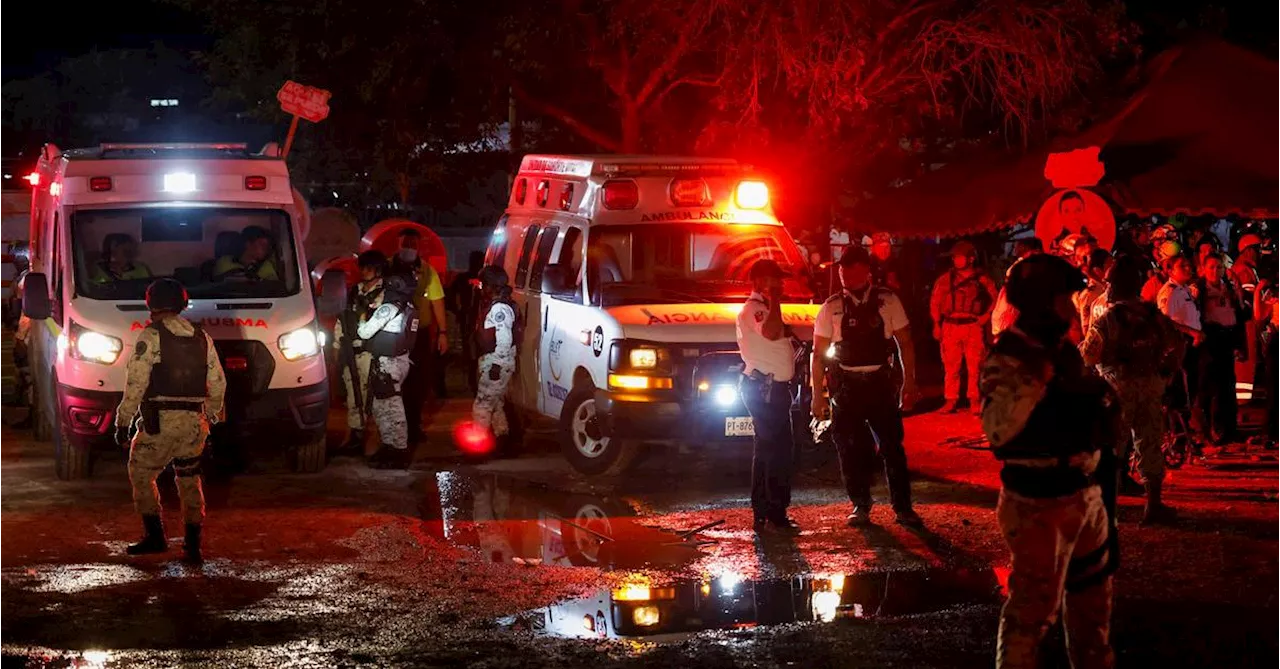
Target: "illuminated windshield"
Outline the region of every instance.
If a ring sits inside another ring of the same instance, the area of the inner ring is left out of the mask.
[[[183,283],[191,298],[265,298],[284,297],[299,292],[299,277],[289,216],[282,210],[174,206],[121,209],[79,210],[73,216],[71,225],[77,294],[101,300],[144,300],[146,287],[156,278],[173,277]]]
[[[593,303],[608,306],[644,303],[678,303],[694,301],[720,301],[744,299],[752,291],[747,272],[757,260],[773,259],[793,276],[784,283],[784,295],[791,301],[808,302],[812,297],[802,280],[805,265],[795,244],[783,227],[774,225],[691,224],[673,225],[607,226],[591,229],[588,266]]]

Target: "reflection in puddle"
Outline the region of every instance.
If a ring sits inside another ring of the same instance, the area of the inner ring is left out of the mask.
[[[125,564],[76,564],[25,570],[19,578],[24,577],[30,578],[35,582],[29,589],[36,592],[76,593],[98,588],[144,580],[150,578],[149,574],[139,569],[126,565]],[[13,570],[5,570],[6,581],[17,575]]]
[[[427,489],[423,491],[421,515],[427,520],[438,522],[441,537],[453,543],[477,549],[492,562],[632,569],[655,566],[676,566],[689,563],[700,555],[691,536],[687,539],[672,532],[642,525],[628,505],[615,498],[569,493],[504,476],[488,474],[464,475],[454,472],[441,472],[432,480],[426,479]]]
[[[729,629],[800,622],[828,622],[838,619],[889,617],[934,612],[965,605],[999,602],[999,582],[991,570],[928,570],[922,571],[878,572],[855,575],[810,575],[791,578],[749,581],[731,573],[697,580],[684,580],[656,586],[639,573],[611,590],[504,618],[498,622],[507,629],[531,631],[536,634],[577,638],[644,638],[651,641],[676,640],[696,631]]]

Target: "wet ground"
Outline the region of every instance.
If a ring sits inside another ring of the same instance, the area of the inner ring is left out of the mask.
[[[4,666],[140,666],[727,667],[990,666],[1007,557],[993,519],[997,471],[972,416],[923,415],[907,419],[908,449],[924,531],[897,526],[886,507],[876,507],[874,527],[856,530],[843,526],[848,509],[831,453],[804,452],[791,513],[804,529],[800,536],[759,539],[751,532],[745,485],[749,467],[746,451],[729,447],[655,455],[631,478],[585,481],[571,473],[543,440],[533,439],[524,457],[476,465],[455,457],[447,428],[467,411],[465,401],[438,406],[430,436],[411,472],[372,470],[355,458],[337,458],[319,475],[293,475],[265,444],[248,472],[207,482],[206,564],[195,569],[178,562],[179,522],[171,488],[166,498],[173,550],[165,556],[128,558],[122,548],[139,534],[120,457],[105,455],[89,481],[61,482],[54,478],[51,447],[7,426],[23,412],[5,409],[0,497],[3,575],[2,609]],[[1184,517],[1175,528],[1138,529],[1139,499],[1122,499],[1122,569],[1118,578],[1114,638],[1121,666],[1277,666],[1277,476],[1273,454],[1235,449],[1173,473],[1168,496]],[[1046,662],[1062,666],[1060,637],[1046,642]]]

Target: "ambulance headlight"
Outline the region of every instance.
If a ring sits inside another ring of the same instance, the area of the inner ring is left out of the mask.
[[[284,359],[291,361],[318,354],[320,347],[320,343],[314,329],[307,327],[287,333],[279,338],[278,344]]]
[[[631,368],[640,369],[651,369],[656,367],[658,363],[658,354],[657,350],[650,348],[636,348],[629,351],[629,360]]]
[[[82,328],[77,326],[73,331],[69,348],[73,353],[73,357],[82,360],[109,365],[114,363],[118,358],[122,350],[122,341],[115,337]]]

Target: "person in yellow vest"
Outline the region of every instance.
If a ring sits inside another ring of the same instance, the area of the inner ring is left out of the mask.
[[[256,281],[261,280],[278,281],[280,277],[272,253],[272,242],[269,231],[259,226],[247,226],[241,232],[241,249],[238,255],[225,255],[217,259],[213,271],[214,281],[233,280],[243,280]]]
[[[148,279],[153,275],[150,269],[146,264],[137,261],[138,249],[137,243],[130,235],[122,233],[112,233],[105,236],[102,247],[102,259],[92,266],[90,279],[93,283],[102,284],[125,280]]]
[[[443,356],[449,349],[445,303],[445,292],[438,272],[420,256],[419,249],[422,235],[412,227],[400,231],[400,249],[390,262],[389,276],[402,275],[411,278],[416,287],[414,299],[424,336],[418,337],[410,357],[413,363],[404,384],[404,402],[408,424],[409,440],[411,444],[422,439],[421,420],[422,411],[430,386],[435,385],[437,396],[444,398]]]

